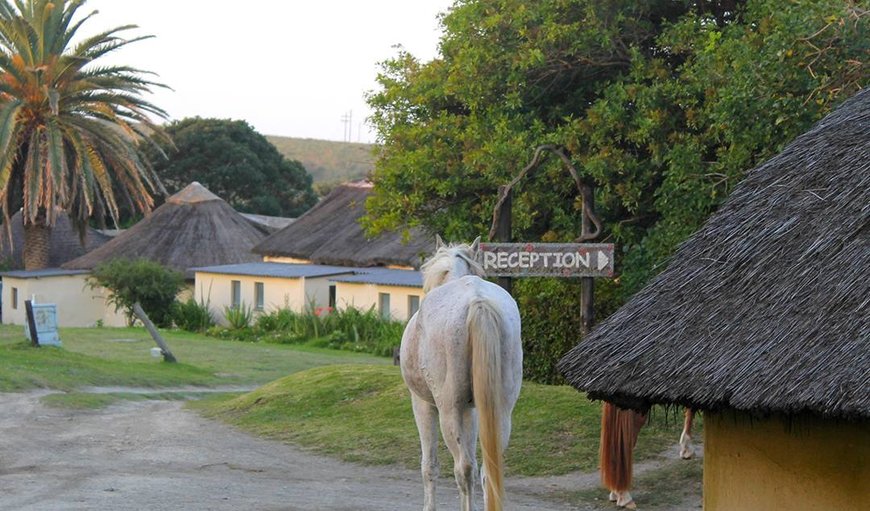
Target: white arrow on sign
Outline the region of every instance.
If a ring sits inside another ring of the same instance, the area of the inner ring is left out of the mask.
[[[597,261],[598,261],[597,268],[599,271],[606,267],[609,263],[609,259],[605,253],[599,250],[598,252],[598,256]]]

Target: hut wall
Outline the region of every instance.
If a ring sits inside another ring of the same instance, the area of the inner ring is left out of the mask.
[[[115,313],[114,306],[105,304],[107,293],[103,288],[91,289],[87,284],[85,274],[20,278],[7,276],[3,278],[2,301],[3,305],[2,318],[3,324],[25,325],[26,317],[24,301],[32,298],[38,303],[53,303],[57,305],[58,318],[58,327],[93,327],[101,321],[104,326],[126,326],[126,319],[122,312]],[[17,305],[13,299],[13,289],[17,290]]]
[[[311,261],[308,259],[302,259],[290,257],[277,256],[263,255],[263,262],[287,263],[290,264],[311,264]]]
[[[302,311],[306,304],[304,279],[298,278],[283,278],[243,275],[220,274],[203,272],[195,272],[195,300],[208,302],[214,315],[216,321],[221,324],[227,324],[224,313],[225,307],[232,306],[232,281],[239,281],[241,289],[241,301],[243,306],[252,308],[257,313],[267,313],[277,309],[289,308],[295,311]],[[255,282],[263,283],[264,298],[262,311],[256,310]]]
[[[704,511],[735,511],[767,509],[787,509],[791,511],[816,511],[853,508],[864,506],[870,482],[870,422],[855,423],[820,419],[814,416],[803,416],[787,421],[779,417],[752,419],[746,415],[733,412],[705,413]]]
[[[379,307],[379,293],[386,293],[390,295],[390,313],[392,320],[405,321],[410,318],[409,309],[409,296],[415,296],[422,300],[422,288],[361,283],[335,282],[336,288],[336,306],[340,309],[351,307],[363,310],[367,310],[372,307],[377,311]]]

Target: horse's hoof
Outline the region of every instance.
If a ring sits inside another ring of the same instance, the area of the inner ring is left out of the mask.
[[[687,460],[693,458],[694,454],[694,449],[691,440],[691,436],[687,435],[683,433],[680,438],[679,445],[680,443],[680,457]]]
[[[611,502],[616,502],[618,499],[616,492],[612,491],[611,491],[609,495],[608,500]]]
[[[617,493],[616,506],[631,509],[636,509],[636,505],[630,493],[628,491],[623,493]]]

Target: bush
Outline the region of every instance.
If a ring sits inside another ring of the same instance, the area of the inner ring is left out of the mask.
[[[143,259],[136,260],[116,259],[97,266],[88,278],[90,288],[103,287],[109,291],[108,303],[115,305],[115,311],[123,308],[129,324],[133,325],[133,305],[138,301],[149,317],[157,326],[168,327],[172,324],[174,304],[178,293],[184,284],[183,274],[165,267],[155,262]]]
[[[212,336],[225,339],[234,339],[244,341],[260,341],[284,344],[307,344],[312,346],[370,353],[383,356],[391,356],[394,348],[399,346],[405,325],[403,322],[383,320],[373,308],[365,311],[353,308],[333,311],[310,307],[302,314],[288,309],[280,309],[258,317],[252,328],[252,317],[245,318],[245,310],[227,309],[227,320],[230,324],[229,328],[210,328],[207,333]]]
[[[243,302],[240,306],[232,307],[224,307],[225,317],[231,330],[243,330],[248,328],[251,324],[253,320],[253,312],[251,307],[246,307]]]
[[[173,319],[176,326],[186,331],[199,333],[204,332],[215,325],[214,318],[209,306],[209,302],[197,301],[190,297],[186,302],[176,302],[173,311]]]

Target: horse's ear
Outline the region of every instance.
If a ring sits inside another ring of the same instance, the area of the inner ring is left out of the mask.
[[[470,251],[474,254],[476,255],[479,250],[480,240],[481,242],[481,238],[479,235],[472,243],[470,247]]]
[[[445,244],[439,234],[436,233],[435,237],[436,245],[435,250],[437,251],[444,247],[446,245]]]

